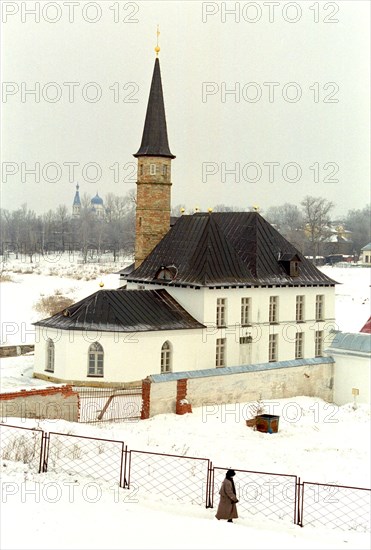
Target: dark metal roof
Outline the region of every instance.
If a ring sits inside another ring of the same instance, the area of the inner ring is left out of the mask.
[[[121,275],[119,276],[128,275],[134,271],[135,266],[135,262],[132,263],[124,268],[118,272]]]
[[[199,213],[191,215],[183,215],[137,269],[125,277],[128,281],[139,282],[156,282],[155,278],[160,268],[171,265],[176,267],[177,271],[176,277],[171,281],[163,284],[199,286],[239,286],[254,285],[258,286],[270,284],[279,285],[333,285],[337,283],[320,271],[307,259],[257,212],[228,212],[224,213]],[[280,260],[283,256],[288,259],[296,256],[299,260],[299,276],[291,277]]]
[[[145,156],[159,156],[172,158],[176,158],[170,151],[168,141],[166,120],[163,95],[160,68],[159,61],[156,57],[150,92],[145,121],[141,145],[134,157]]]
[[[86,330],[132,332],[205,328],[203,324],[194,319],[175,299],[171,297],[165,289],[153,290],[133,290],[119,289],[117,290],[101,290],[49,318],[34,323],[34,325],[57,328],[67,330]]]

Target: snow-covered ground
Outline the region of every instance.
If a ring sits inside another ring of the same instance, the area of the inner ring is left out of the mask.
[[[8,549],[101,549],[105,548],[192,549],[252,548],[257,549],[370,549],[370,534],[307,526],[303,528],[278,521],[258,519],[240,508],[240,518],[232,525],[215,519],[215,510],[174,500],[139,490],[132,499],[127,491],[102,481],[92,483],[88,477],[58,473],[34,474],[25,464],[1,461],[1,548]],[[295,398],[265,402],[266,412],[280,415],[279,430],[277,434],[263,434],[246,427],[245,421],[249,404],[206,406],[194,409],[192,414],[181,416],[171,414],[159,415],[146,421],[92,425],[77,424],[61,421],[43,421],[11,419],[7,422],[27,427],[39,427],[47,431],[55,431],[124,441],[132,449],[188,456],[210,458],[215,466],[298,475],[302,481],[329,483],[370,488],[370,410],[363,404],[354,411],[352,404],[336,407],[319,399],[299,396]],[[118,275],[97,273],[89,280],[66,277],[66,269],[61,261],[60,267],[49,276],[43,266],[38,266],[40,273],[9,273],[15,281],[1,283],[3,338],[2,343],[31,343],[33,334],[32,322],[39,318],[32,306],[40,295],[59,289],[78,300],[98,290],[101,280],[107,289],[120,287]],[[358,332],[369,317],[370,269],[326,267],[322,270],[343,285],[336,286],[336,323],[339,330]],[[2,390],[47,384],[32,378],[33,355],[10,358],[1,360]],[[83,265],[72,267],[69,273],[83,275]],[[165,479],[158,479],[159,487],[166,483]]]
[[[101,549],[105,548],[152,549],[315,549],[365,549],[370,547],[370,533],[306,525],[302,528],[289,522],[249,513],[249,507],[238,505],[239,517],[232,525],[215,519],[215,509],[206,509],[202,504],[191,504],[164,494],[179,473],[176,465],[156,480],[155,489],[150,491],[140,485],[141,476],[150,475],[150,465],[139,471],[138,483],[130,490],[118,488],[117,484],[88,476],[70,472],[32,473],[27,465],[3,460],[1,470],[2,477],[1,528],[1,549]],[[216,467],[237,468],[236,484],[238,492],[242,474],[237,469],[300,476],[302,481],[369,487],[370,439],[370,414],[367,406],[359,406],[355,411],[350,404],[339,408],[315,398],[297,397],[265,403],[268,411],[274,404],[274,412],[280,415],[279,432],[272,434],[259,433],[246,426],[244,416],[247,404],[195,408],[192,414],[181,416],[171,414],[159,415],[145,421],[88,425],[58,421],[44,421],[9,419],[9,423],[56,432],[123,441],[132,449],[211,459]],[[104,453],[100,465],[103,472],[107,472]],[[344,514],[348,512],[348,502],[345,498]]]

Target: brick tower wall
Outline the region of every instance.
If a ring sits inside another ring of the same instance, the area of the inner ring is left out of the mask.
[[[138,157],[137,195],[136,216],[135,267],[138,267],[169,230],[170,226],[171,194],[171,159],[163,157]],[[155,165],[155,174],[151,174],[151,166]]]

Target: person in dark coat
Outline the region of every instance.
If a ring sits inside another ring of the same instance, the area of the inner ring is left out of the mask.
[[[234,470],[229,469],[226,474],[225,478],[221,486],[219,493],[220,497],[220,501],[218,507],[217,512],[215,517],[219,520],[221,519],[225,519],[229,522],[233,522],[233,519],[238,518],[236,503],[239,502],[236,496],[236,492],[234,483],[233,478],[236,474]]]

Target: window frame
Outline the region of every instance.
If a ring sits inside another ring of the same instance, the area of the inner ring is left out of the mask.
[[[269,323],[272,324],[278,324],[278,318],[279,320],[278,311],[278,305],[279,301],[277,295],[275,295],[269,297]]]
[[[277,362],[278,360],[278,335],[276,334],[270,334],[269,337],[269,345],[268,356],[269,362]]]
[[[323,357],[323,353],[324,335],[324,331],[322,330],[319,330],[315,331],[315,357]]]
[[[315,320],[318,321],[322,321],[324,320],[324,316],[325,298],[324,294],[318,294],[316,295],[315,308]]]
[[[217,328],[223,328],[227,326],[227,299],[225,298],[217,298],[216,309],[216,324]]]
[[[171,343],[167,340],[162,344],[161,351],[161,355],[160,370],[161,374],[166,374],[164,373],[172,372],[172,347]]]
[[[240,313],[241,317],[240,322],[241,320],[241,326],[251,326],[251,297],[242,297],[241,300]]]
[[[297,295],[296,298],[296,321],[297,323],[301,323],[305,321],[305,295]]]
[[[298,330],[295,336],[295,359],[300,359],[304,358],[304,333]]]
[[[50,338],[48,338],[46,345],[46,364],[45,371],[49,372],[54,373],[55,369],[55,346],[54,341]]]
[[[221,368],[225,367],[226,363],[226,338],[217,338],[216,341],[216,348],[215,363],[215,367],[217,368]]]
[[[103,347],[99,342],[95,341],[89,346],[88,353],[88,369],[87,376],[89,377],[104,378],[104,351]]]

